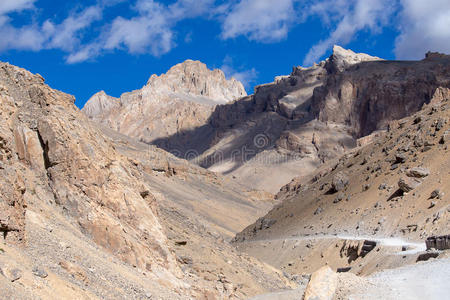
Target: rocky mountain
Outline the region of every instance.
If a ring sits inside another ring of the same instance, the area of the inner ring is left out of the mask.
[[[206,123],[217,104],[223,104],[247,95],[242,84],[233,78],[228,81],[221,70],[209,70],[206,65],[198,61],[188,60],[171,68],[167,73],[160,76],[152,75],[145,86],[139,90],[124,94],[118,99],[108,96],[102,91],[91,97],[82,110],[90,119],[103,124],[117,131],[145,142],[150,143],[156,139],[170,136],[174,134],[199,127]]]
[[[419,110],[424,103],[428,103],[437,87],[450,87],[450,56],[429,53],[425,59],[420,61],[387,61],[364,54],[358,54],[335,45],[332,55],[326,60],[309,68],[295,67],[290,75],[277,77],[273,83],[257,86],[253,95],[216,107],[207,123],[195,129],[177,133],[172,136],[156,140],[152,143],[181,157],[186,158],[210,170],[222,173],[241,182],[245,182],[250,188],[261,189],[275,193],[295,176],[308,174],[327,161],[337,157],[357,146],[357,140],[376,131],[386,129],[389,122],[409,115]]]
[[[445,253],[436,252],[423,256],[425,249],[424,241],[427,237],[446,235],[450,227],[449,180],[450,154],[449,149],[450,119],[450,88],[438,88],[427,104],[414,115],[388,123],[388,130],[371,137],[371,141],[364,146],[358,147],[338,159],[329,162],[308,177],[297,178],[280,190],[276,197],[282,202],[277,205],[266,215],[237,235],[235,242],[239,249],[293,275],[312,273],[324,265],[361,275],[366,275],[385,269],[390,269],[434,257],[445,257]]]
[[[41,76],[5,63],[0,63],[0,227],[3,237],[0,247],[0,298],[53,299],[56,292],[60,298],[110,298],[149,299],[155,296],[161,299],[210,299],[239,298],[289,286],[290,282],[278,271],[247,256],[239,254],[225,241],[271,207],[272,199],[246,191],[242,186],[225,180],[217,175],[178,159],[162,150],[141,143],[88,120],[75,106],[73,97],[48,87]],[[105,109],[106,96],[97,108]]]
[[[445,251],[450,225],[449,186],[450,88],[450,56],[429,52],[422,61],[388,61],[336,47],[328,59],[309,68],[295,67],[290,75],[277,77],[273,83],[258,86],[253,95],[246,96],[242,85],[233,79],[227,81],[221,71],[210,71],[201,62],[186,61],[160,76],[153,76],[142,89],[113,98],[100,91],[87,103],[82,112],[74,106],[74,97],[48,87],[42,77],[6,63],[0,63],[0,230],[4,238],[0,244],[0,299],[54,299],[56,294],[63,299],[240,299],[314,299],[383,298],[387,289],[390,299],[406,299],[413,294],[429,299],[446,296],[449,251]],[[434,248],[423,241],[430,236],[447,236],[433,239]],[[428,276],[432,269],[442,276]]]

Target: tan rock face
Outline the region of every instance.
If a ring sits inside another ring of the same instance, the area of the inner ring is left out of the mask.
[[[338,276],[329,266],[325,266],[313,273],[304,294],[304,300],[329,300],[333,299],[338,283]]]
[[[0,289],[6,298],[34,298],[51,299],[56,292],[66,298],[139,299],[154,297],[165,299],[202,299],[202,295],[214,299],[239,299],[269,291],[284,288],[290,284],[281,273],[255,260],[237,253],[226,240],[269,209],[273,198],[263,193],[248,193],[239,183],[231,182],[213,173],[175,157],[160,149],[137,141],[91,121],[74,106],[74,98],[45,86],[43,78],[11,65],[0,63],[0,231],[4,242],[0,248],[0,274],[16,268],[21,276],[13,281],[0,280]],[[46,270],[46,287],[35,287],[37,273],[33,269]],[[103,100],[92,110],[97,111],[107,108],[107,96],[103,95]]]
[[[329,60],[332,63],[327,65],[328,69],[331,73],[342,72],[353,65],[359,64],[364,62],[375,61],[382,61],[382,59],[377,57],[371,56],[367,54],[361,53],[356,53],[349,49],[345,49],[337,45],[333,46],[333,52]]]
[[[246,95],[243,85],[233,78],[227,81],[223,72],[219,70],[209,70],[204,63],[188,60],[171,68],[167,73],[160,76],[152,75],[146,86],[139,90],[123,94],[119,99],[111,97],[102,92],[95,94],[86,104],[82,111],[90,118],[122,133],[149,143],[157,139],[162,138],[195,129],[206,124],[211,114],[214,110],[215,105],[234,100]]]
[[[142,179],[142,173],[125,157],[116,152],[111,143],[95,128],[91,126],[84,115],[78,111],[71,96],[52,90],[44,84],[42,79],[22,69],[6,64],[0,64],[0,81],[3,86],[0,96],[2,109],[1,128],[2,153],[0,186],[1,192],[0,204],[2,212],[0,230],[19,241],[24,241],[24,218],[26,211],[25,198],[35,199],[37,187],[45,189],[44,201],[54,203],[76,221],[84,233],[99,245],[129,264],[161,274],[176,281],[175,277],[179,272],[175,259],[167,247],[167,241],[155,213],[156,209],[152,196]]]
[[[443,56],[433,59],[428,58],[417,62],[373,61],[368,61],[349,66],[342,71],[330,74],[326,84],[314,91],[311,108],[315,116],[320,120],[326,122],[336,122],[349,125],[353,135],[357,137],[365,136],[377,130],[386,128],[389,121],[405,117],[421,109],[422,105],[429,102],[438,87],[450,87],[450,79],[447,75],[450,71],[450,56]],[[333,59],[329,60],[333,65]]]
[[[295,67],[290,75],[276,77],[274,82],[256,87],[255,94],[230,103],[215,106],[218,102],[205,101],[206,97],[231,100],[243,96],[235,81],[226,81],[220,71],[208,71],[204,64],[188,61],[172,68],[167,74],[151,77],[147,86],[141,90],[122,95],[119,101],[101,93],[95,96],[86,104],[84,111],[91,118],[117,131],[163,148],[179,157],[188,159],[206,168],[232,176],[247,184],[250,188],[263,189],[273,193],[297,175],[306,175],[325,162],[337,157],[357,145],[357,140],[376,131],[385,130],[391,120],[399,119],[418,111],[424,103],[429,103],[437,87],[449,87],[450,56],[429,54],[425,60],[414,62],[385,61],[377,57],[358,53],[335,46],[331,57],[310,68]],[[266,180],[276,174],[277,180]],[[264,140],[262,144],[255,144],[256,140]]]
[[[442,138],[449,130],[450,102],[450,94],[444,97],[446,89],[438,88],[428,103],[418,112],[401,120],[391,121],[387,131],[376,136],[367,144],[348,152],[339,158],[326,163],[312,174],[297,178],[280,190],[276,197],[281,203],[265,216],[236,236],[236,244],[238,248],[294,275],[300,270],[311,273],[327,263],[334,270],[344,267],[351,267],[350,273],[367,274],[386,268],[393,268],[406,264],[415,264],[419,252],[425,249],[425,239],[430,236],[446,235],[450,224],[450,207],[446,197],[450,190],[449,172],[450,162],[450,153],[447,140]],[[408,242],[415,242],[410,247],[416,249],[417,253],[398,250],[398,254],[405,252],[405,256],[393,254],[393,248],[382,249],[391,246],[382,242],[387,236],[408,249]],[[261,220],[270,220],[271,226],[261,226]],[[362,240],[366,236],[374,237],[373,241]],[[346,180],[342,180],[342,174],[346,174]],[[381,248],[373,251],[375,246]]]
[[[147,84],[147,88],[156,91],[164,93],[170,92],[208,98],[214,101],[221,102],[228,102],[246,96],[246,92],[241,83],[233,78],[229,80],[226,79],[224,74],[219,68],[212,71],[208,69],[206,65],[198,61],[186,60],[186,61],[171,68],[167,73],[160,76],[152,75]]]

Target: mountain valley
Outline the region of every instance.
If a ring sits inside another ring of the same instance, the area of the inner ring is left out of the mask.
[[[449,264],[450,194],[450,55],[429,52],[421,61],[390,61],[335,46],[329,58],[309,68],[294,67],[290,75],[276,77],[273,83],[257,86],[253,95],[247,95],[242,83],[198,61],[188,60],[173,67],[164,75],[152,75],[144,87],[115,98],[102,91],[93,95],[81,110],[74,105],[74,97],[48,87],[43,77],[7,63],[0,63],[0,227],[3,237],[0,247],[0,299],[54,299],[56,293],[60,299],[377,299],[401,299],[419,295],[433,300],[448,295]],[[428,248],[425,239],[440,235],[439,246]],[[436,283],[422,274],[434,270],[441,275]]]

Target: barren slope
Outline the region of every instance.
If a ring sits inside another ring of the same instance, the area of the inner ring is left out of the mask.
[[[203,299],[243,298],[265,291],[286,287],[290,284],[278,271],[255,260],[239,254],[224,241],[268,208],[272,199],[257,202],[239,185],[226,182],[218,176],[176,158],[162,150],[132,140],[89,121],[74,105],[74,98],[46,86],[42,77],[2,62],[0,68],[0,191],[0,230],[4,235],[0,252],[0,298],[53,299],[56,292],[61,298],[72,299],[119,298],[142,299],[155,297],[159,299]]]
[[[450,154],[448,147],[450,132],[450,90],[439,88],[430,103],[417,113],[407,118],[391,122],[387,131],[365,141],[368,145],[354,150],[333,163],[324,166],[312,175],[295,179],[278,193],[277,197],[282,203],[275,206],[271,212],[236,236],[236,247],[291,274],[310,273],[328,263],[332,268],[351,267],[351,272],[366,274],[382,269],[415,262],[419,253],[425,249],[424,239],[429,236],[447,234],[450,227],[450,204],[449,200]]]
[[[152,143],[209,169],[237,179],[250,187],[275,193],[295,176],[308,174],[324,163],[341,155],[357,145],[357,139],[378,130],[386,129],[389,122],[409,115],[420,110],[423,104],[429,102],[435,89],[440,86],[450,87],[450,56],[428,53],[426,59],[419,61],[386,61],[363,54],[358,54],[336,46],[330,58],[310,68],[295,67],[290,75],[277,77],[273,83],[256,87],[255,94],[227,104],[217,106],[207,122],[198,128],[181,131],[171,136],[155,140]]]

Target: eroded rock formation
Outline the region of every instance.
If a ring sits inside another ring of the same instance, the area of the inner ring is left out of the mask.
[[[216,105],[225,103],[242,97],[246,95],[243,85],[233,78],[228,81],[221,70],[209,70],[206,65],[198,61],[188,60],[171,68],[167,73],[160,76],[152,75],[145,86],[139,90],[124,94],[119,98],[110,97],[102,91],[92,96],[83,108],[83,112],[91,119],[122,133],[149,143],[158,138],[162,138],[200,127],[206,124]]]
[[[198,79],[185,69],[189,66],[205,69],[204,65],[188,61],[171,69],[168,74],[160,77],[152,76],[147,86],[142,90],[122,95],[119,106],[104,103],[106,99],[115,100],[99,93],[83,109],[90,117],[126,134],[156,145],[178,156],[192,161],[206,168],[232,176],[246,182],[250,188],[263,189],[274,193],[298,174],[299,168],[304,176],[325,162],[337,157],[357,145],[357,140],[376,131],[385,130],[389,122],[409,115],[419,110],[423,104],[428,103],[437,87],[450,87],[450,56],[429,53],[423,61],[387,61],[365,54],[358,53],[335,46],[329,58],[309,68],[295,67],[290,75],[276,77],[273,83],[257,86],[253,95],[228,103],[216,106],[205,106],[197,101],[185,102],[177,100],[192,98],[192,95],[218,98],[227,94],[230,101],[242,94],[234,81],[217,80],[225,87],[209,93],[207,89],[199,89],[197,82],[205,82],[205,86],[210,86],[209,82],[218,77],[223,78],[218,71],[199,72],[212,79]],[[162,107],[146,99],[155,99],[152,91],[160,91],[169,96]],[[107,114],[95,114],[99,107],[112,107]],[[275,180],[267,175],[276,173]]]

